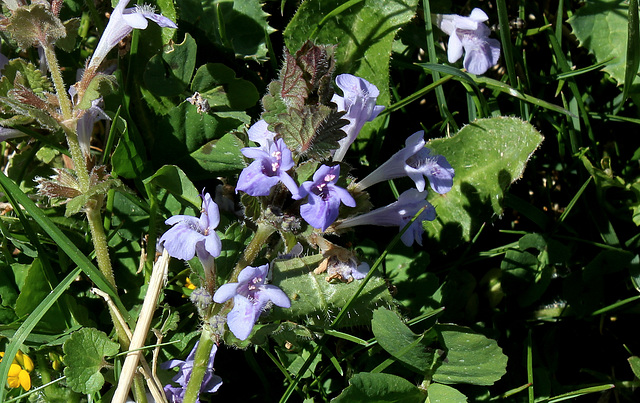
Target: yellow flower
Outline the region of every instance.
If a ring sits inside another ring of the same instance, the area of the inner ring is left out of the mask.
[[[9,388],[16,388],[21,386],[27,392],[31,387],[30,373],[34,368],[34,364],[30,357],[19,350],[16,355],[10,367],[7,381]],[[4,352],[0,352],[0,363],[4,356]]]
[[[196,287],[191,281],[189,277],[187,277],[186,280],[184,287],[189,289],[192,290],[196,289]]]

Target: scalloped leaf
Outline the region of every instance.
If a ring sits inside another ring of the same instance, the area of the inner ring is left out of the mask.
[[[27,48],[31,46],[38,46],[44,43],[53,44],[57,40],[66,36],[66,30],[63,24],[48,8],[48,4],[36,3],[28,6],[24,6],[20,7],[14,11],[9,19],[9,25],[7,29],[11,34],[12,38],[23,48]]]
[[[0,82],[0,95],[5,96],[8,94],[9,90],[13,89],[16,84],[21,85],[30,89],[36,94],[41,95],[45,92],[51,92],[53,89],[53,85],[47,76],[44,76],[36,66],[26,60],[20,59],[12,59],[5,66],[2,71],[2,76]],[[16,83],[16,77],[18,77],[18,81]]]
[[[64,374],[67,377],[66,382],[74,391],[85,394],[89,394],[97,392],[101,389],[104,384],[104,378],[100,370],[106,366],[105,356],[112,356],[118,353],[119,349],[119,345],[109,339],[105,333],[93,328],[83,328],[72,334],[68,340],[64,342],[63,349],[65,355],[63,359],[65,365]]]
[[[269,319],[292,320],[304,320],[310,325],[328,326],[360,286],[360,281],[356,280],[349,283],[336,283],[326,281],[326,274],[314,274],[313,271],[323,259],[323,255],[314,255],[286,260],[277,260],[273,262],[273,284],[279,287],[290,297],[292,304],[291,308],[285,309],[275,307]],[[344,320],[340,323],[340,327],[363,325],[370,325],[374,309],[380,307],[393,309],[393,301],[384,279],[376,272],[365,287],[360,296],[351,306]]]
[[[502,214],[502,202],[507,188],[516,180],[520,178],[529,159],[544,139],[531,124],[516,118],[505,117],[477,120],[466,126],[452,137],[435,139],[428,142],[427,147],[433,149],[435,153],[445,156],[455,170],[454,184],[452,190],[442,196],[434,192],[429,193],[428,200],[435,206],[437,214],[436,220],[423,222],[424,229],[431,237],[439,241],[444,249],[450,249],[461,243],[471,240],[484,222],[489,222]]]

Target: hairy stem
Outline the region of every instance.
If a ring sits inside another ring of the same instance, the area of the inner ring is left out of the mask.
[[[253,238],[247,246],[242,256],[239,260],[232,273],[229,282],[237,282],[238,276],[241,271],[254,261],[258,254],[269,238],[276,230],[274,227],[266,223],[259,223],[258,228]]]
[[[58,100],[64,120],[68,120],[72,119],[72,106],[71,101],[67,93],[62,76],[53,45],[48,44],[43,47],[48,66],[55,87]]]
[[[198,401],[198,397],[200,390],[207,368],[212,349],[214,344],[213,339],[214,335],[209,326],[204,326],[194,358],[193,368],[185,394],[183,402],[186,403],[194,403]]]
[[[97,261],[99,269],[115,289],[117,289],[108,251],[107,239],[104,230],[100,212],[101,203],[95,203],[96,205],[91,207],[87,206],[86,211],[95,251]]]

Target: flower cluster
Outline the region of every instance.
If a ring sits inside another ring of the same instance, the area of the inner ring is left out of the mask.
[[[7,383],[10,388],[16,388],[21,387],[26,391],[30,390],[31,386],[31,381],[30,372],[32,372],[34,368],[34,364],[30,357],[23,353],[22,351],[18,350],[10,367],[7,380]],[[4,352],[0,352],[0,363],[4,356]]]

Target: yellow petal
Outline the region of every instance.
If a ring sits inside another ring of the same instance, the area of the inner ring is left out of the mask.
[[[25,354],[24,356],[23,354],[23,367],[26,371],[30,372],[33,371],[34,367],[34,364],[31,358]]]
[[[12,364],[9,371],[8,376],[7,382],[9,387],[12,388],[16,388],[20,386],[19,375],[22,370],[20,366],[17,364]]]
[[[19,374],[19,382],[25,391],[28,391],[31,387],[31,383],[30,376],[28,372],[24,370],[22,370]]]

